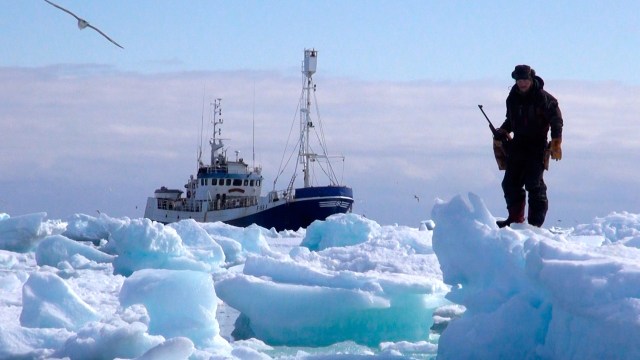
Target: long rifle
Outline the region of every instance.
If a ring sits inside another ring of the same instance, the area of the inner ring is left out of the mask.
[[[496,139],[498,139],[505,136],[499,133],[490,120],[486,114],[483,109],[483,105],[478,105],[479,108],[482,113],[486,119],[493,134]]]

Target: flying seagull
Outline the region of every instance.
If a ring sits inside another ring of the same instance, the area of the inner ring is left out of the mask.
[[[44,1],[61,10],[71,15],[77,19],[78,23],[78,28],[81,30],[87,27],[88,27],[96,31],[106,38],[108,40],[117,46],[123,49],[125,49],[124,48],[100,30],[90,24],[85,20],[79,17],[70,11],[48,0],[44,0]]]

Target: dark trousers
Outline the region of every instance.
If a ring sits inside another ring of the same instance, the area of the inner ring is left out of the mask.
[[[528,193],[528,220],[529,224],[540,227],[544,222],[548,208],[547,187],[543,180],[545,151],[546,143],[532,144],[524,144],[513,141],[508,151],[508,155],[507,165],[502,183],[503,192],[510,215],[519,209],[523,214],[526,197],[526,193]]]

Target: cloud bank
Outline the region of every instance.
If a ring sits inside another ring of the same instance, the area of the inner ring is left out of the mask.
[[[209,103],[215,98],[223,98],[223,133],[232,154],[238,149],[242,158],[254,162],[263,166],[264,190],[271,190],[291,130],[298,131],[296,111],[302,84],[298,75],[272,72],[181,72],[154,74],[123,72],[101,65],[61,65],[35,68],[0,67],[0,128],[0,211],[15,215],[44,211],[54,218],[63,218],[73,214],[103,212],[113,216],[142,217],[146,200],[158,186],[181,187],[195,170],[202,121],[209,122]],[[317,103],[330,153],[344,155],[346,162],[335,164],[340,178],[353,187],[356,200],[354,211],[384,224],[416,225],[429,217],[435,198],[448,198],[459,193],[474,192],[484,198],[491,212],[499,215],[504,207],[500,184],[502,176],[493,159],[490,131],[476,105],[481,104],[497,127],[504,119],[504,102],[511,84],[508,80],[484,80],[457,82],[418,81],[410,82],[370,82],[344,78],[330,78],[315,75]],[[640,212],[640,196],[636,190],[640,156],[637,87],[611,82],[571,82],[546,79],[546,89],[558,98],[565,121],[562,161],[553,163],[545,178],[549,187],[550,207],[546,225],[573,226],[616,211]],[[287,187],[289,172],[284,172],[275,188]]]

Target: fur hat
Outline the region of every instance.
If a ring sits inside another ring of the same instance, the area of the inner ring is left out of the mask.
[[[530,67],[531,66],[525,65],[517,65],[511,75],[514,80],[527,79],[531,79],[532,81],[535,77],[535,70]]]

